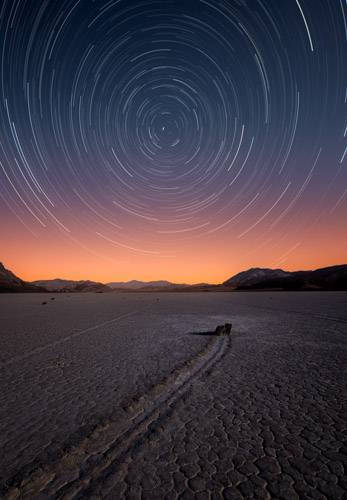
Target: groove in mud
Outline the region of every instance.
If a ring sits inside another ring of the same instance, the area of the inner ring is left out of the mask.
[[[104,424],[97,427],[93,431],[56,461],[41,466],[28,476],[16,480],[3,498],[10,499],[29,497],[36,495],[52,498],[73,498],[89,487],[97,477],[106,473],[108,468],[126,454],[131,447],[147,432],[149,426],[154,424],[189,388],[202,373],[208,371],[223,357],[230,342],[229,337],[214,337],[205,349],[176,369],[162,382],[152,387],[150,391],[136,402],[129,405],[123,415],[117,420],[110,420]]]
[[[21,361],[37,354],[43,352],[48,349],[52,348],[76,338],[84,334],[112,324],[130,316],[132,316],[141,312],[148,308],[148,305],[147,307],[125,313],[109,320],[75,332],[71,333],[67,336],[48,344],[39,347],[27,353],[17,356],[15,356],[3,362],[0,362],[0,368],[6,367],[16,362]]]

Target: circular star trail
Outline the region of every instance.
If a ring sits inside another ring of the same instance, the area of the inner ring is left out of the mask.
[[[57,230],[88,249],[91,238],[111,247],[127,249],[131,252],[158,255],[170,253],[170,244],[216,237],[227,238],[229,243],[254,237],[257,244],[266,244],[274,228],[278,228],[277,238],[285,238],[289,228],[299,224],[302,231],[319,221],[323,213],[346,209],[347,122],[346,117],[346,4],[344,0],[227,1],[199,0],[184,1],[76,0],[52,1],[4,0],[1,7],[0,158],[1,191],[4,220],[11,214],[32,234],[44,238],[45,231]],[[296,234],[284,257],[300,245],[301,235]]]

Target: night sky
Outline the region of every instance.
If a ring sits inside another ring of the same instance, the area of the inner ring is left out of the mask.
[[[2,0],[0,16],[1,79],[0,84],[0,260],[24,279],[64,277],[109,280],[164,278],[179,282],[220,281],[251,266],[282,267],[293,271],[347,262],[347,0],[174,0],[161,1],[114,0]]]

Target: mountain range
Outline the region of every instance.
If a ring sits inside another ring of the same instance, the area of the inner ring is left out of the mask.
[[[36,280],[31,283],[36,286],[42,287],[48,291],[53,292],[112,292],[111,288],[106,285],[102,283],[88,280],[81,280],[77,281],[71,280],[66,280],[57,278],[52,280]]]
[[[145,282],[136,280],[132,280],[125,282],[113,282],[107,283],[107,287],[108,286],[113,289],[130,289],[135,290],[145,288],[143,287],[150,288],[154,288],[173,287],[177,285],[168,281],[162,280]]]
[[[41,287],[25,281],[19,278],[13,273],[5,268],[3,264],[0,261],[0,292],[6,293],[7,292],[42,292],[47,291]]]
[[[211,291],[256,290],[347,290],[347,265],[332,266],[311,271],[299,271],[291,272],[280,269],[254,268],[239,273],[228,279],[221,284],[213,284],[201,283],[192,285],[172,283],[164,280],[152,281],[147,282],[134,280],[126,282],[110,282],[106,284],[88,280],[66,280],[57,278],[52,280],[38,280],[31,282],[26,282],[7,269],[0,262],[0,292],[6,293],[13,292],[91,292],[98,293],[123,291],[132,292],[139,291],[143,292],[164,291],[180,292]]]
[[[253,268],[247,271],[239,273],[226,281],[222,285],[238,290],[258,290],[262,289],[285,290],[347,290],[347,265],[339,265],[319,269],[312,271],[302,271],[290,272],[279,269],[271,269]]]

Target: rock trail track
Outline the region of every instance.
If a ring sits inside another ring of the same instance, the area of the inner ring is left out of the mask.
[[[91,483],[107,473],[108,468],[124,462],[126,455],[153,426],[157,425],[173,406],[179,398],[186,393],[199,376],[211,369],[222,358],[230,344],[230,336],[213,337],[205,349],[197,354],[182,366],[174,370],[167,378],[156,385],[146,394],[126,409],[122,418],[117,415],[115,419],[110,420],[95,428],[91,434],[82,438],[78,446],[74,446],[56,461],[50,464],[44,464],[27,477],[21,478],[16,486],[12,486],[5,496],[4,499],[19,498],[32,498],[38,496],[49,498],[72,498],[81,497]]]
[[[91,297],[59,297],[41,310],[33,297],[23,297],[23,317],[13,318],[18,306],[13,298],[4,299],[8,316],[7,336],[0,336],[2,348],[0,390],[0,445],[4,451],[0,463],[0,498],[52,499],[98,498],[140,500],[212,500],[223,499],[344,500],[347,496],[347,327],[347,293],[303,294],[236,293],[231,294],[174,294]],[[218,337],[208,334],[217,324],[233,322],[231,337]]]
[[[32,356],[39,354],[48,349],[54,348],[62,344],[87,333],[92,332],[98,329],[109,325],[119,321],[123,319],[136,314],[143,310],[143,309],[132,311],[128,313],[117,316],[109,320],[92,326],[84,329],[76,331],[60,339],[36,348],[22,355],[14,356],[6,361],[0,362],[0,368],[6,367],[10,365],[24,360]]]

